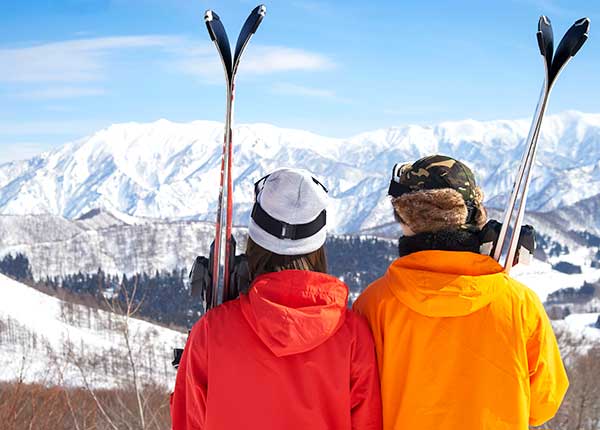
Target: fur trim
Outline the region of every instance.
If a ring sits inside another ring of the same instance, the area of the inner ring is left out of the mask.
[[[442,188],[444,189],[423,190],[405,194],[391,200],[396,214],[402,223],[406,224],[416,234],[427,232],[434,232],[464,227],[468,216],[468,210],[464,200],[460,193],[450,188]],[[474,227],[481,228],[485,223],[488,217],[481,203],[483,196],[481,189],[477,188],[475,205],[476,211],[473,222]]]
[[[477,210],[472,223],[476,228],[480,230],[484,227],[488,220],[487,212],[483,204],[484,195],[483,190],[479,187],[475,187],[475,207]]]

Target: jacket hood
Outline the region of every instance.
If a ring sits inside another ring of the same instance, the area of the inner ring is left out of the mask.
[[[486,306],[493,300],[500,287],[506,283],[506,277],[501,266],[490,257],[470,252],[444,251],[431,250],[413,253],[395,260],[389,268],[384,277],[387,284],[395,296],[409,308],[423,315],[433,317],[451,317],[468,315]]]
[[[256,278],[247,294],[240,296],[241,309],[245,318],[262,342],[278,357],[305,352],[315,348],[330,338],[340,327],[344,321],[348,296],[348,287],[336,277],[321,273],[301,270],[287,270],[262,275]]]

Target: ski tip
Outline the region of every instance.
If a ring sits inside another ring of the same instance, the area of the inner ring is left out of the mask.
[[[258,28],[264,18],[266,14],[266,7],[263,3],[254,8],[250,14],[244,26],[249,25],[248,30],[250,34],[254,34]]]
[[[575,40],[573,44],[569,48],[569,54],[572,58],[580,49],[587,40],[589,36],[589,30],[591,22],[589,18],[585,17],[576,21],[573,25],[570,30],[574,32],[574,36]]]
[[[583,36],[588,37],[591,22],[590,18],[586,17],[577,20],[573,25],[573,27],[578,29],[578,31],[583,33]]]
[[[218,20],[218,15],[217,15],[211,10],[206,10],[204,18],[205,22],[209,35],[210,39],[214,42],[216,38],[216,35],[213,28],[212,29],[213,21],[214,21],[216,17]]]
[[[539,18],[537,35],[538,46],[541,54],[546,60],[547,67],[549,68],[552,60],[553,52],[553,33],[550,19],[547,16],[543,15]]]
[[[538,30],[541,31],[543,27],[551,27],[551,22],[549,18],[547,16],[543,15],[541,16],[540,16],[538,24]]]
[[[254,34],[258,28],[258,27],[266,15],[266,7],[264,4],[260,4],[262,5],[257,6],[252,12],[250,16],[254,16],[254,22],[251,31],[252,34]]]
[[[591,22],[590,18],[586,17],[582,18],[581,18],[574,23],[573,26],[579,28],[581,28],[584,33],[584,37],[585,35],[586,39],[589,35],[589,31],[591,23]]]
[[[584,25],[587,27],[585,31],[589,31],[589,27],[591,23],[591,22],[590,18],[586,17],[584,17],[579,19],[573,24],[576,26],[580,26]]]

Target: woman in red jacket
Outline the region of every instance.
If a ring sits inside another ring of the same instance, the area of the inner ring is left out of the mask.
[[[372,337],[365,320],[347,309],[348,288],[343,282],[327,274],[325,250],[327,190],[308,172],[297,169],[280,169],[257,182],[255,203],[250,221],[247,254],[252,283],[248,293],[209,311],[193,326],[178,371],[171,407],[173,430],[284,429],[288,430],[351,429],[380,429],[382,420],[379,382]]]

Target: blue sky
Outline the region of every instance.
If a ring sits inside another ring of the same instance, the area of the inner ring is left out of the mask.
[[[535,39],[537,20],[542,12],[551,18],[557,39],[581,15],[592,18],[591,38],[562,76],[552,95],[549,113],[570,109],[600,113],[600,30],[596,36],[595,24],[600,21],[600,2],[587,0],[367,1],[274,0],[267,3],[267,16],[249,47],[240,67],[236,98],[236,122],[268,122],[283,127],[307,129],[324,135],[344,137],[372,129],[411,123],[425,124],[469,118],[481,120],[527,118],[533,114],[542,80],[542,67]],[[203,21],[204,9],[213,8],[221,17],[233,40],[255,1],[241,0],[25,0],[0,2],[0,162],[27,157],[85,135],[115,122],[152,121],[162,118],[178,121],[201,119],[223,121],[225,104],[223,72],[215,50],[210,42]]]

